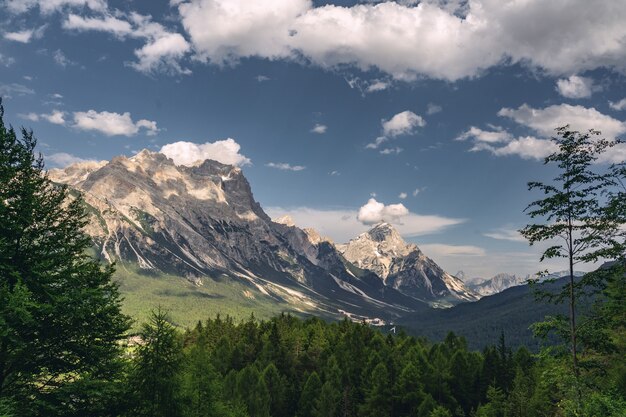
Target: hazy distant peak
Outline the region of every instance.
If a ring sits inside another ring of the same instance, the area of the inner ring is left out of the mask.
[[[277,218],[273,220],[276,224],[277,223],[292,227],[295,226],[295,223],[293,219],[290,215],[284,215],[282,216]]]

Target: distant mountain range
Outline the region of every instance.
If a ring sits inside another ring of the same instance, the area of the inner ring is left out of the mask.
[[[545,315],[568,314],[567,303],[557,305],[535,300],[533,289],[527,285],[517,285],[498,293],[483,297],[478,302],[460,304],[448,309],[426,309],[404,316],[393,323],[403,328],[409,333],[419,336],[424,336],[434,341],[442,341],[450,330],[466,338],[471,349],[482,349],[485,345],[497,345],[500,335],[504,333],[507,344],[515,348],[523,345],[535,351],[539,350],[542,340],[533,337],[531,324],[544,320]],[[555,292],[568,282],[568,278],[562,277],[551,283],[546,283],[541,289]],[[578,303],[581,312],[590,306],[589,299],[581,299]]]
[[[287,219],[272,221],[255,200],[248,182],[239,168],[210,160],[200,161],[192,166],[177,165],[163,154],[143,150],[131,158],[117,157],[107,162],[75,164],[61,170],[49,170],[50,179],[83,194],[90,221],[86,230],[92,237],[99,256],[126,269],[134,266],[142,275],[155,277],[164,274],[182,277],[200,288],[214,282],[244,284],[243,293],[250,299],[261,299],[283,306],[284,310],[331,317],[347,316],[382,323],[431,306],[450,306],[461,302],[478,300],[479,296],[459,279],[447,273],[422,253],[416,245],[406,243],[392,226],[385,223],[377,225],[344,245],[337,245],[310,229],[300,229]]]
[[[504,273],[500,273],[489,279],[477,278],[466,280],[465,275],[461,270],[455,275],[464,280],[467,287],[482,297],[499,293],[509,288],[527,284],[530,279],[536,277],[533,275],[526,275],[526,276]],[[549,274],[545,276],[541,277],[540,281],[559,278],[569,276],[569,271],[561,271]],[[574,275],[578,278],[586,273],[579,271],[575,271]]]

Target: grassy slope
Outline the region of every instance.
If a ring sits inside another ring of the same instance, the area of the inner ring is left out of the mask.
[[[183,327],[190,327],[195,325],[198,320],[204,320],[210,317],[215,317],[219,312],[222,316],[229,315],[237,319],[247,319],[253,312],[256,318],[268,318],[282,312],[291,310],[288,305],[281,303],[262,294],[254,288],[229,278],[221,280],[205,279],[200,287],[181,277],[163,274],[155,275],[147,275],[140,272],[136,266],[127,264],[122,265],[118,262],[114,280],[119,283],[121,293],[124,299],[123,304],[123,312],[136,320],[133,327],[137,329],[146,319],[152,310],[159,306],[169,312],[174,324]]]

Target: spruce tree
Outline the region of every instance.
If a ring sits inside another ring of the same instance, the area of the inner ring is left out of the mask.
[[[118,288],[112,281],[113,267],[102,265],[87,254],[92,240],[82,231],[87,222],[82,198],[71,198],[68,188],[51,183],[45,172],[43,158],[35,154],[36,141],[32,131],[22,130],[20,136],[3,122],[4,112],[0,101],[0,403],[4,413],[17,416],[38,415],[105,415],[114,407],[111,396],[115,391],[109,383],[118,379],[121,340],[129,326],[129,319],[122,315]]]

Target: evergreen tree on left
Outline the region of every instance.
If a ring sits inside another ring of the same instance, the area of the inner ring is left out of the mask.
[[[82,231],[87,221],[83,201],[80,196],[73,198],[66,187],[52,183],[45,174],[43,159],[35,153],[36,140],[32,131],[21,129],[21,136],[3,122],[4,111],[0,100],[0,416],[99,416],[116,415],[120,402],[115,394],[121,389],[120,372],[122,366],[121,341],[129,327],[129,319],[121,313],[121,301],[117,286],[112,280],[113,267],[104,265],[87,254],[92,240]]]

